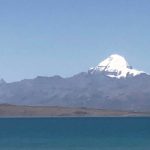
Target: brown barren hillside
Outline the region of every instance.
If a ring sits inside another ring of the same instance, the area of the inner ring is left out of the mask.
[[[61,107],[57,107],[35,106],[19,106],[3,104],[1,105],[0,106],[0,117],[103,117],[108,116],[116,117],[123,116],[121,117],[132,116],[150,116],[150,113],[133,112],[121,111],[108,110],[96,109],[78,108]]]

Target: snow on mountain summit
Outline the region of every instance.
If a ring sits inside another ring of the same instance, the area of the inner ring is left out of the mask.
[[[94,68],[92,68],[88,71],[92,74],[102,73],[107,76],[115,78],[125,78],[131,76],[135,76],[143,73],[145,72],[139,71],[137,70],[132,68],[128,63],[125,58],[117,54],[114,54],[110,56],[100,63]]]

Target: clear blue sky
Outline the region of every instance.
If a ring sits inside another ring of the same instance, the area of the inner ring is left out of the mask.
[[[19,80],[26,78],[33,78],[39,75],[46,76],[50,76],[58,74],[65,77],[73,75],[82,71],[87,71],[89,67],[95,66],[102,60],[109,55],[113,53],[117,53],[126,57],[131,65],[139,69],[150,73],[150,0],[0,0],[0,76],[9,82]]]

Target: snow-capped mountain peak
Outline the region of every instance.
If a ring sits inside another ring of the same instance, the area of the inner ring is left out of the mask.
[[[125,78],[130,76],[134,76],[144,73],[143,71],[139,71],[135,69],[132,68],[128,63],[125,58],[117,54],[114,54],[110,56],[100,63],[94,68],[92,68],[88,71],[92,74],[102,73],[107,76],[117,78]]]

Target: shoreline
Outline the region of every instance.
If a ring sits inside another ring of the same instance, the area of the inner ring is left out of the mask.
[[[0,107],[0,118],[80,118],[78,117],[84,118],[94,117],[92,118],[100,117],[131,117],[150,117],[150,112],[135,112],[129,111],[111,110],[99,109],[87,108],[83,108],[65,107],[61,107],[43,106],[22,106],[5,104],[1,104]]]

